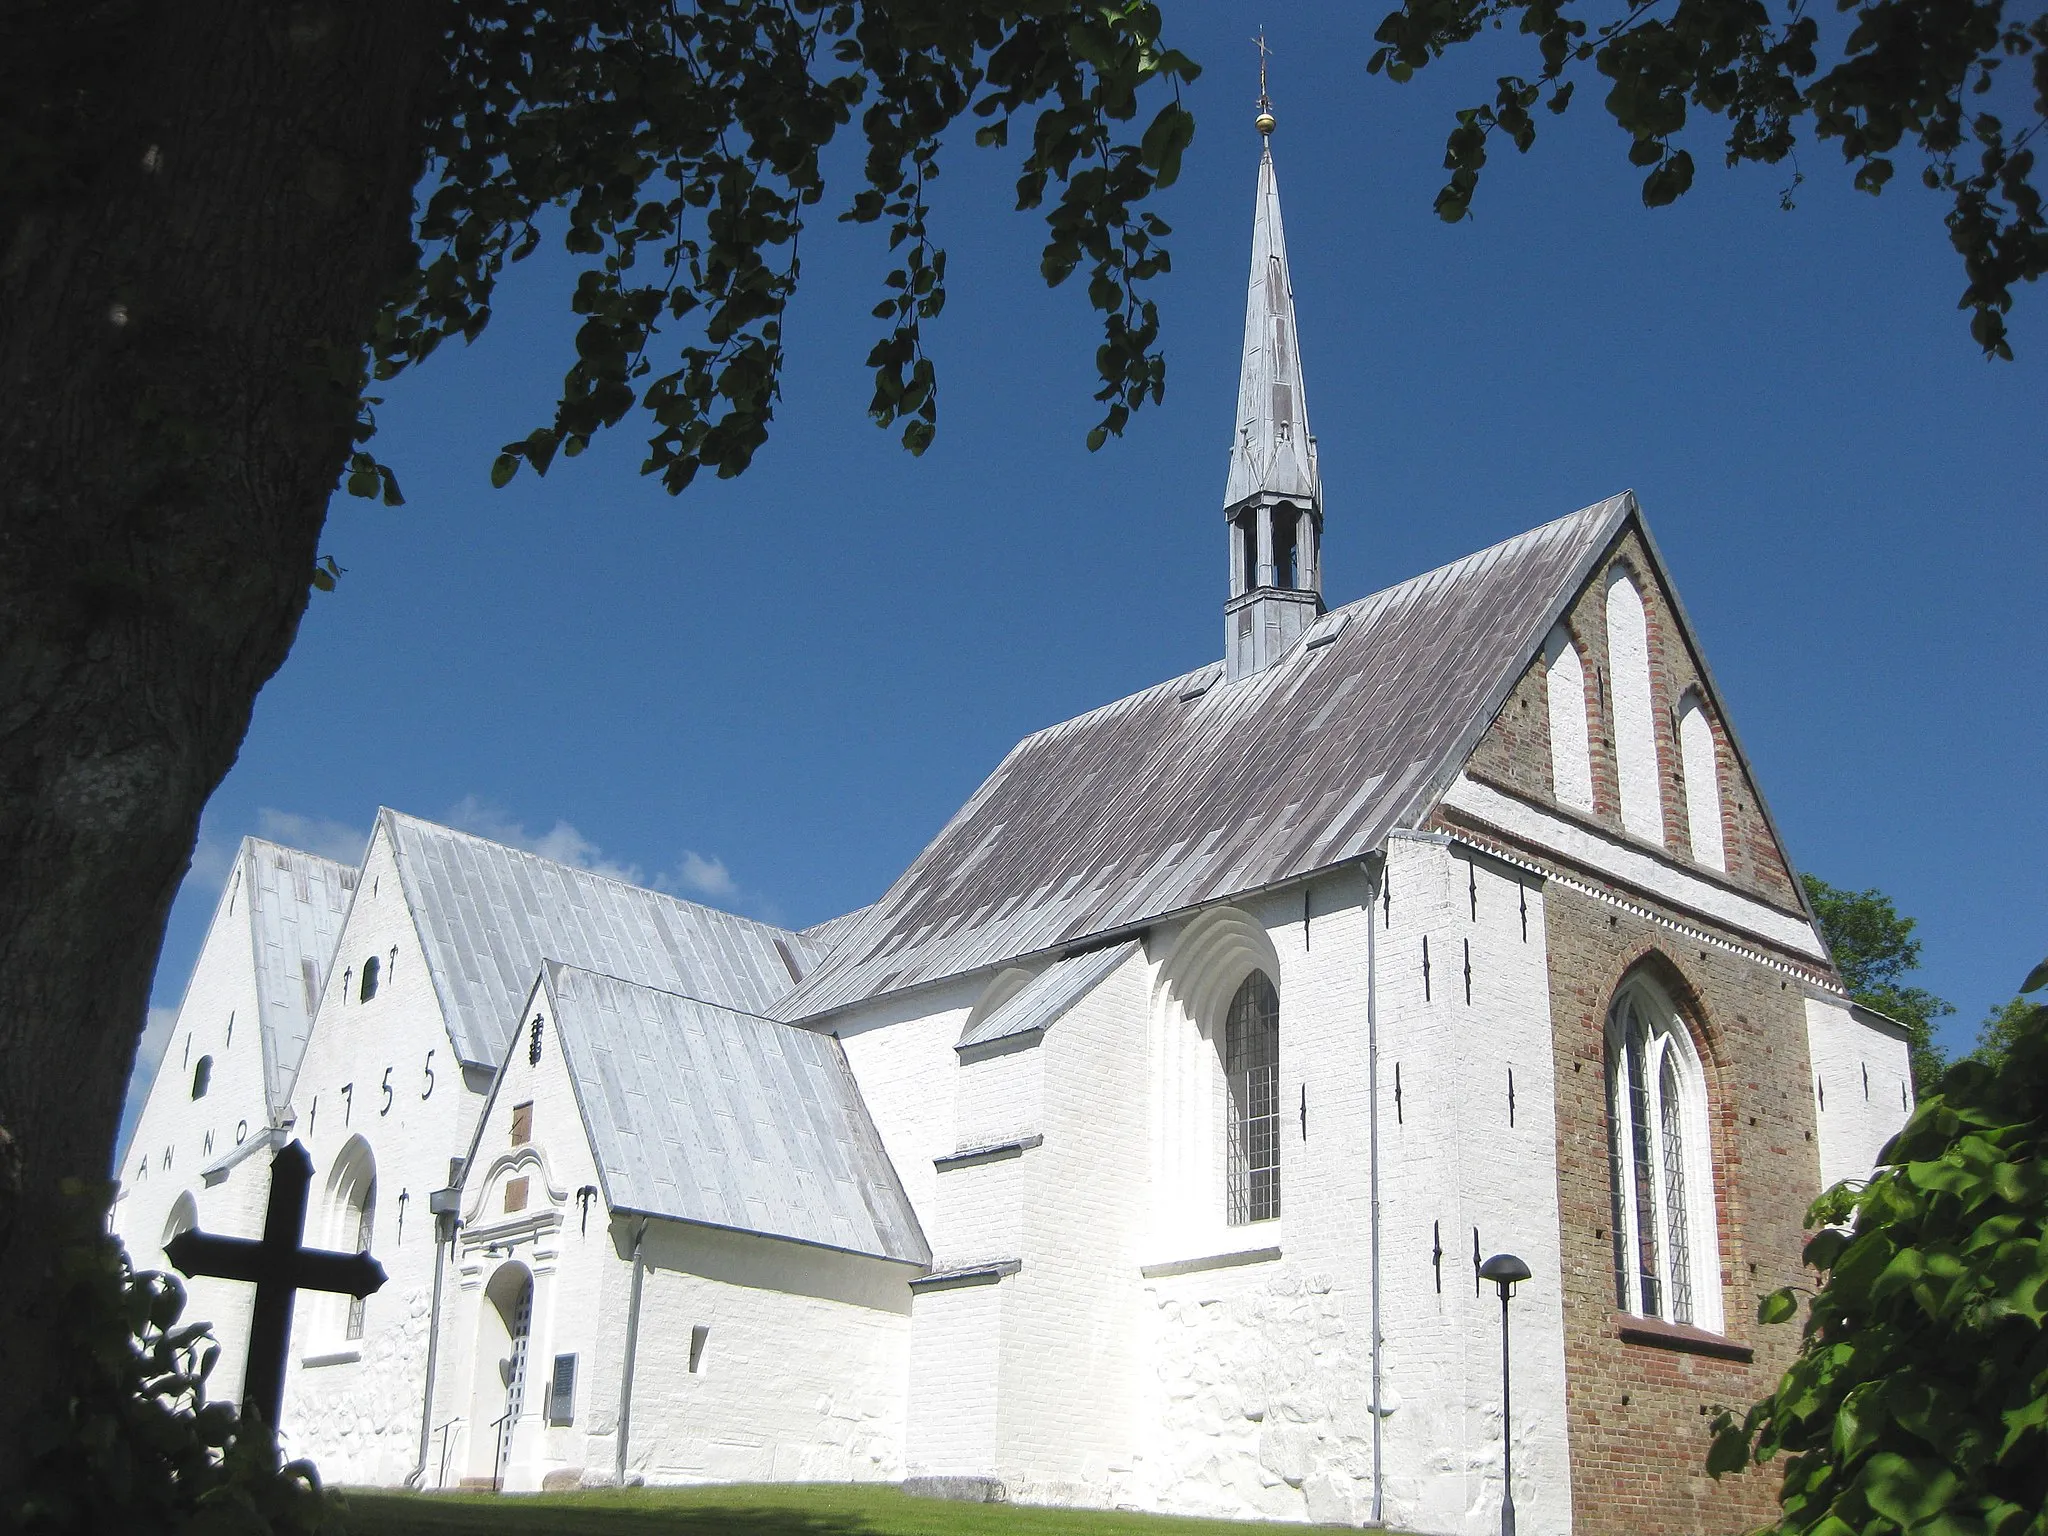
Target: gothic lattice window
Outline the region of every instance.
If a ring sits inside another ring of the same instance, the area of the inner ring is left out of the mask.
[[[359,1253],[367,1253],[371,1249],[375,1209],[375,1181],[373,1175],[361,1192],[361,1202],[356,1211],[356,1226],[354,1248]],[[346,1327],[346,1338],[353,1340],[363,1337],[366,1306],[366,1297],[351,1297],[349,1303]]]
[[[1617,1304],[1620,1310],[1682,1324],[1718,1325],[1718,1308],[1702,1306],[1702,1296],[1713,1283],[1696,1231],[1711,1230],[1710,1179],[1693,1164],[1706,1151],[1704,1079],[1681,1023],[1650,989],[1639,984],[1625,990],[1614,1005],[1608,1030],[1607,1069],[1614,1262]]]
[[[1226,1023],[1225,1054],[1230,1135],[1227,1178],[1228,1220],[1233,1226],[1280,1216],[1278,1052],[1279,1008],[1274,986],[1262,972],[1254,972],[1240,985],[1232,1001]]]

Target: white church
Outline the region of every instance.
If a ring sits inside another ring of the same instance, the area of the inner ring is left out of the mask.
[[[874,906],[789,932],[383,809],[358,867],[249,838],[234,863],[120,1176],[114,1227],[141,1268],[180,1230],[257,1234],[274,1150],[300,1141],[316,1167],[307,1242],[375,1255],[389,1281],[368,1299],[299,1297],[281,1428],[331,1483],[524,1490],[636,1482],[882,1479],[936,1495],[1465,1533],[1497,1530],[1502,1487],[1501,1305],[1478,1262],[1511,1251],[1533,1271],[1511,1301],[1513,1497],[1524,1533],[1739,1530],[1772,1507],[1767,1478],[1706,1479],[1707,1409],[1752,1402],[1786,1366],[1796,1330],[1756,1325],[1756,1298],[1800,1278],[1803,1209],[1825,1184],[1866,1173],[1911,1104],[1903,1031],[1847,1000],[1640,507],[1626,492],[1333,611],[1321,600],[1324,512],[1270,146],[1259,168],[1238,408],[1221,511],[1228,576],[1222,659],[1024,738]],[[249,1288],[199,1279],[188,1316],[213,1319],[224,1348],[215,1394],[239,1397]]]

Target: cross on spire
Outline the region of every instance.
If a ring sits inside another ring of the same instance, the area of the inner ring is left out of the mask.
[[[256,1289],[244,1381],[244,1412],[255,1411],[273,1431],[278,1426],[295,1294],[300,1289],[342,1293],[363,1299],[385,1284],[385,1271],[367,1252],[352,1254],[303,1248],[302,1241],[312,1166],[304,1145],[294,1140],[274,1155],[263,1237],[259,1240],[226,1238],[188,1229],[164,1246],[167,1258],[187,1278],[206,1276],[255,1283]]]
[[[1262,134],[1270,134],[1276,125],[1267,88],[1267,67],[1271,52],[1262,27],[1254,40],[1259,56],[1259,69],[1260,85],[1258,101],[1258,113],[1254,124]]]

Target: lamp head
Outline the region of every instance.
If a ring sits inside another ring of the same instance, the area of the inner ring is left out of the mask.
[[[1531,1278],[1532,1272],[1524,1261],[1511,1253],[1501,1253],[1488,1258],[1479,1269],[1479,1278],[1496,1283],[1504,1301],[1511,1295],[1514,1285]]]

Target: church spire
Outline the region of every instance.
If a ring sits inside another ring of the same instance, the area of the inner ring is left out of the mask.
[[[1270,138],[1275,122],[1265,88],[1265,46],[1261,37],[1261,88],[1256,125],[1264,140],[1258,176],[1236,427],[1223,502],[1230,533],[1230,599],[1226,607],[1226,656],[1231,679],[1261,671],[1287,653],[1323,608],[1320,591],[1322,502],[1315,441],[1309,431],[1297,341],[1294,307]]]

